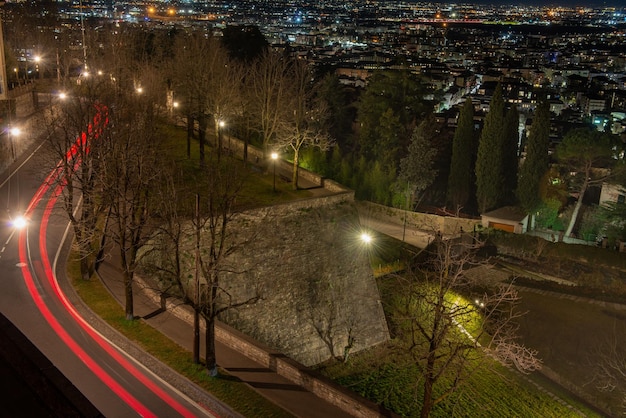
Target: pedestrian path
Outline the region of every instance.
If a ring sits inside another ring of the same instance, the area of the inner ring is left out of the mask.
[[[218,341],[216,345],[216,353],[219,367],[247,384],[258,393],[297,417],[306,418],[350,417],[351,415],[272,371],[242,354]],[[170,311],[162,311],[160,306],[136,285],[134,307],[135,315],[141,317],[150,325],[183,347],[191,351],[193,335],[191,324],[181,319]],[[102,264],[99,270],[100,277],[115,299],[122,304],[124,300],[122,273],[113,260],[109,259]],[[180,376],[172,375],[172,379],[180,379]],[[205,349],[201,347],[201,354]],[[204,398],[203,402],[210,402]]]

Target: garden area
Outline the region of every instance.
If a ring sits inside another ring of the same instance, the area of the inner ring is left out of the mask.
[[[352,354],[346,362],[332,361],[320,366],[320,372],[342,385],[404,417],[419,417],[423,401],[424,370],[420,365],[421,359],[417,359],[411,353],[410,347],[424,342],[411,339],[415,334],[407,333],[401,324],[406,319],[398,317],[396,305],[406,292],[406,288],[393,278],[405,274],[405,267],[411,263],[401,261],[404,251],[401,244],[389,238],[376,236],[377,246],[372,255],[372,261],[378,276],[378,284],[392,339],[388,343],[363,352]],[[443,375],[433,398],[442,400],[434,406],[430,416],[450,417],[455,416],[478,417],[507,416],[561,417],[574,416],[603,416],[599,412],[538,372],[523,374],[510,367],[506,367],[489,355],[488,350],[475,350],[466,360],[461,372],[451,370]],[[453,332],[451,339],[469,338],[462,332]],[[539,351],[539,358],[553,340],[547,339]],[[468,320],[463,327],[474,334],[472,321]],[[535,334],[534,343],[549,331],[543,328],[543,334]],[[446,388],[455,388],[450,393]],[[524,327],[533,326],[525,322]],[[540,321],[535,315],[532,320]],[[389,264],[385,268],[385,259]],[[431,319],[422,319],[427,323]]]

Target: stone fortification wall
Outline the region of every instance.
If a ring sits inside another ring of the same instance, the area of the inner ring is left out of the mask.
[[[321,198],[307,199],[238,214],[230,224],[228,244],[235,249],[227,258],[220,272],[220,283],[235,303],[252,298],[258,291],[262,298],[258,302],[228,310],[219,319],[266,345],[307,366],[318,364],[333,356],[340,357],[386,341],[389,336],[377,286],[372,273],[367,250],[359,239],[359,219],[351,191]],[[194,277],[193,233],[189,233],[185,244],[183,277]],[[145,260],[166,260],[171,251],[166,248],[153,254]]]
[[[394,413],[385,410],[381,407],[351,391],[342,387],[320,374],[287,357],[280,352],[266,346],[218,320],[215,327],[215,334],[216,340],[244,355],[265,367],[286,378],[340,408],[352,416],[361,418],[396,417]],[[166,301],[165,306],[168,312],[172,312],[175,316],[191,324],[193,320],[193,313],[190,307],[182,303],[180,299],[170,299]],[[139,277],[135,275],[135,280],[148,296],[157,304],[162,302],[160,293],[156,291]],[[204,321],[200,322],[201,331],[205,331]]]
[[[332,356],[343,356],[346,351],[357,351],[388,340],[388,332],[378,290],[373,276],[366,248],[358,241],[359,219],[356,209],[349,199],[350,193],[319,199],[311,199],[264,209],[240,218],[236,226],[239,238],[248,237],[247,243],[229,259],[229,264],[243,273],[225,273],[224,280],[233,295],[251,296],[256,285],[261,291],[262,299],[255,304],[227,311],[221,318],[224,322],[305,365],[319,364]]]
[[[407,226],[416,228],[431,233],[439,232],[445,235],[453,235],[457,234],[462,230],[466,232],[473,231],[475,225],[480,225],[481,220],[463,218],[442,216],[423,213],[406,211],[361,200],[358,204],[358,212],[365,216],[371,216],[383,221],[387,221],[399,225],[403,225],[406,216]]]

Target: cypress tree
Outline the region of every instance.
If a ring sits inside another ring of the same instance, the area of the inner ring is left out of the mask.
[[[454,134],[449,179],[448,177],[447,197],[447,201],[451,208],[456,210],[460,207],[465,206],[469,200],[472,187],[473,173],[473,165],[476,152],[477,139],[474,127],[474,108],[471,99],[467,98],[463,106],[460,111],[457,127]]]
[[[538,105],[528,135],[526,150],[526,155],[520,169],[517,189],[516,194],[519,202],[522,208],[529,213],[535,212],[541,203],[540,188],[540,182],[548,168],[549,160],[548,150],[549,146],[550,118],[549,104],[544,101]]]
[[[478,208],[481,214],[494,208],[501,203],[503,195],[502,164],[502,155],[504,132],[504,102],[502,94],[502,86],[498,84],[491,99],[489,111],[485,117],[484,126],[480,137],[475,170],[476,174],[477,198]]]
[[[505,122],[502,161],[502,172],[504,199],[503,203],[511,204],[515,202],[515,194],[517,186],[518,172],[519,165],[518,156],[519,132],[519,114],[517,106],[513,105],[506,113]]]

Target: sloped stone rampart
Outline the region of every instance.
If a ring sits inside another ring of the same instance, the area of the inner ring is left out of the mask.
[[[254,304],[227,311],[221,318],[224,322],[305,365],[315,365],[333,356],[342,358],[348,350],[354,352],[388,340],[388,332],[379,294],[369,262],[367,249],[359,240],[359,224],[358,215],[353,203],[339,195],[297,202],[272,207],[241,217],[233,227],[250,238],[245,246],[228,260],[230,265],[238,269],[238,273],[225,273],[223,282],[228,284],[230,293],[250,298],[255,288],[259,288],[263,299]]]
[[[218,320],[216,324],[215,332],[216,340],[244,355],[263,366],[275,372],[296,384],[300,385],[317,396],[338,407],[355,417],[361,418],[396,417],[396,414],[385,410],[381,407],[353,392],[340,386],[318,373],[251,338]],[[192,325],[193,314],[190,308],[179,300],[170,298],[166,303],[166,310]],[[136,275],[136,280],[145,293],[157,304],[161,302],[160,293],[144,282],[142,278]],[[200,322],[200,329],[204,332],[204,321]]]
[[[266,345],[307,366],[320,363],[332,357],[339,357],[386,341],[389,336],[377,286],[372,273],[367,246],[360,241],[360,222],[351,191],[318,198],[306,199],[238,214],[229,225],[228,246],[235,249],[225,260],[220,270],[220,286],[233,304],[251,299],[258,293],[262,298],[255,303],[227,310],[219,317],[222,321]],[[188,229],[183,247],[183,277],[188,278],[190,287],[194,276],[194,235]],[[172,250],[165,248],[161,251],[151,252],[148,262],[167,260]],[[207,246],[201,244],[201,251],[206,251]]]

